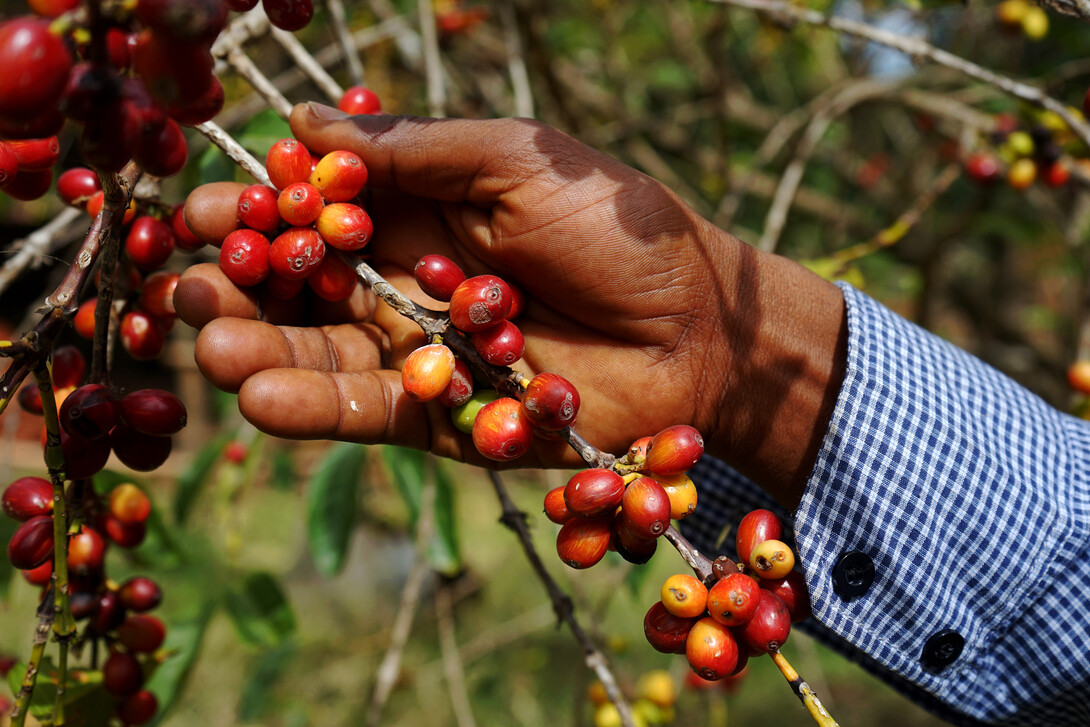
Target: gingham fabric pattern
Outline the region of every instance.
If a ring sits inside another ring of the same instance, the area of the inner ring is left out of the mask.
[[[870,669],[917,702],[957,725],[1090,726],[1090,485],[1090,424],[1058,411],[988,365],[900,317],[853,288],[842,284],[848,311],[849,338],[846,376],[823,445],[797,512],[784,514],[765,494],[721,462],[706,457],[691,474],[699,489],[698,509],[681,527],[704,553],[734,553],[734,533],[726,531],[754,507],[769,507],[785,515],[791,525],[816,615],[806,630]],[[832,572],[839,555],[860,550],[874,561],[876,576],[864,596],[846,603],[832,591]],[[950,628],[966,639],[962,655],[939,673],[930,673],[919,663],[928,637]]]

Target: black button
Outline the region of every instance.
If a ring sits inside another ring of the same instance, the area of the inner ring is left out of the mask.
[[[951,664],[959,657],[963,650],[965,643],[964,637],[955,630],[947,629],[933,634],[924,644],[920,660],[921,664],[925,670],[934,674],[938,673]]]
[[[875,569],[873,561],[868,555],[859,551],[851,551],[841,555],[835,564],[832,572],[834,592],[844,601],[851,601],[865,594],[873,583],[875,575]]]

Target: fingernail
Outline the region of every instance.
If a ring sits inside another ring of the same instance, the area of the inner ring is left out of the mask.
[[[336,108],[313,102],[308,102],[307,105],[312,115],[323,121],[333,121],[348,118],[350,115]]]

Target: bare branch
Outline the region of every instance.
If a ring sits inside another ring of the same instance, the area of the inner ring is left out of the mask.
[[[202,134],[223,151],[226,155],[254,178],[257,182],[272,187],[272,183],[263,165],[222,128],[212,121],[206,121],[194,127]]]
[[[22,239],[15,241],[11,247],[15,254],[8,259],[0,270],[0,295],[30,267],[34,266],[59,248],[73,241],[84,224],[76,224],[84,219],[85,212],[69,206],[41,227]]]
[[[297,38],[293,34],[278,28],[273,28],[271,32],[272,37],[283,47],[306,75],[312,81],[336,104],[343,94],[343,89]],[[279,90],[280,86],[274,79],[273,86]]]
[[[515,100],[516,115],[524,117],[534,117],[533,97],[525,59],[520,38],[516,12],[514,6],[513,0],[504,0],[499,6],[508,61],[508,68]]]
[[[286,119],[291,113],[292,105],[279,90],[258,68],[240,47],[235,46],[227,49],[225,57],[227,64],[247,81],[266,101],[279,115]]]
[[[446,101],[445,77],[442,66],[434,10],[431,0],[418,0],[418,10],[424,47],[424,58],[429,114],[437,118],[445,116]]]
[[[1039,4],[1061,14],[1077,17],[1083,20],[1090,21],[1090,1],[1086,0],[1038,0]]]
[[[446,583],[441,583],[435,595],[435,606],[445,680],[446,679],[456,720],[458,727],[477,727],[466,689],[465,679],[461,656],[454,629],[451,587]]]
[[[364,70],[359,57],[359,52],[349,28],[346,12],[342,0],[324,0],[331,17],[331,24],[334,30],[336,40],[344,58],[351,78],[354,85],[363,85],[365,81]]]

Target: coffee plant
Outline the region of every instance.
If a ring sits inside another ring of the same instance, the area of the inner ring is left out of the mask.
[[[409,112],[440,116],[538,116],[662,180],[706,218],[823,275],[863,285],[985,358],[1057,404],[1090,415],[1090,326],[1086,325],[1090,166],[1090,68],[1076,60],[1089,13],[1079,4],[1006,0],[991,8],[938,2],[859,4],[858,16],[771,0],[690,0],[680,3],[560,3],[373,0],[358,8],[308,0],[12,0],[0,6],[0,198],[5,256],[0,261],[1,424],[17,416],[36,458],[0,466],[7,559],[0,571],[35,588],[37,611],[24,613],[24,634],[3,633],[0,663],[12,692],[0,702],[11,724],[140,725],[166,719],[179,705],[213,609],[175,625],[157,609],[172,598],[161,573],[189,557],[178,541],[201,498],[214,499],[218,518],[232,520],[249,482],[297,482],[297,456],[245,424],[225,426],[207,441],[187,440],[187,425],[212,418],[204,404],[195,418],[164,372],[193,341],[177,320],[173,294],[188,264],[213,261],[250,299],[301,311],[372,295],[419,327],[425,339],[401,364],[401,386],[410,400],[440,404],[480,456],[513,465],[539,441],[564,441],[586,465],[544,494],[544,517],[528,522],[496,472],[487,473],[502,514],[594,678],[585,696],[597,727],[672,724],[685,708],[677,668],[625,679],[622,650],[605,648],[592,609],[576,608],[533,543],[533,530],[554,533],[558,560],[573,569],[615,570],[675,560],[643,619],[643,636],[657,653],[684,655],[685,685],[697,694],[737,691],[753,658],[767,654],[816,724],[837,722],[781,651],[794,624],[810,618],[810,602],[787,522],[765,509],[741,512],[721,553],[700,553],[686,537],[684,520],[698,508],[701,485],[687,475],[705,451],[701,433],[684,422],[646,433],[623,452],[604,452],[580,433],[580,423],[602,413],[583,408],[574,373],[528,370],[521,327],[533,296],[498,274],[469,275],[441,253],[426,254],[404,272],[432,303],[417,303],[372,268],[368,245],[381,232],[363,158],[344,148],[319,156],[289,134],[292,104],[319,98],[350,114]],[[419,453],[385,447],[383,475],[400,490],[418,551],[366,709],[365,722],[379,724],[394,688],[427,574],[442,573],[436,596],[445,674],[458,725],[474,723],[450,622],[454,587],[466,581],[449,472]],[[371,469],[360,446],[323,448],[309,475],[306,527],[315,567],[326,576],[342,571],[360,519],[359,482]],[[240,535],[216,544],[232,582],[221,601],[243,643],[264,649],[257,682],[272,683],[292,657],[297,623],[280,582],[267,571],[239,567]],[[213,246],[190,230],[184,201],[199,183],[241,180],[236,225]],[[623,261],[603,261],[603,274],[639,274]],[[174,479],[169,523],[158,488]],[[723,706],[710,702],[707,720],[726,720]],[[904,34],[879,28],[893,18],[907,24]],[[641,575],[624,577],[642,598]]]

